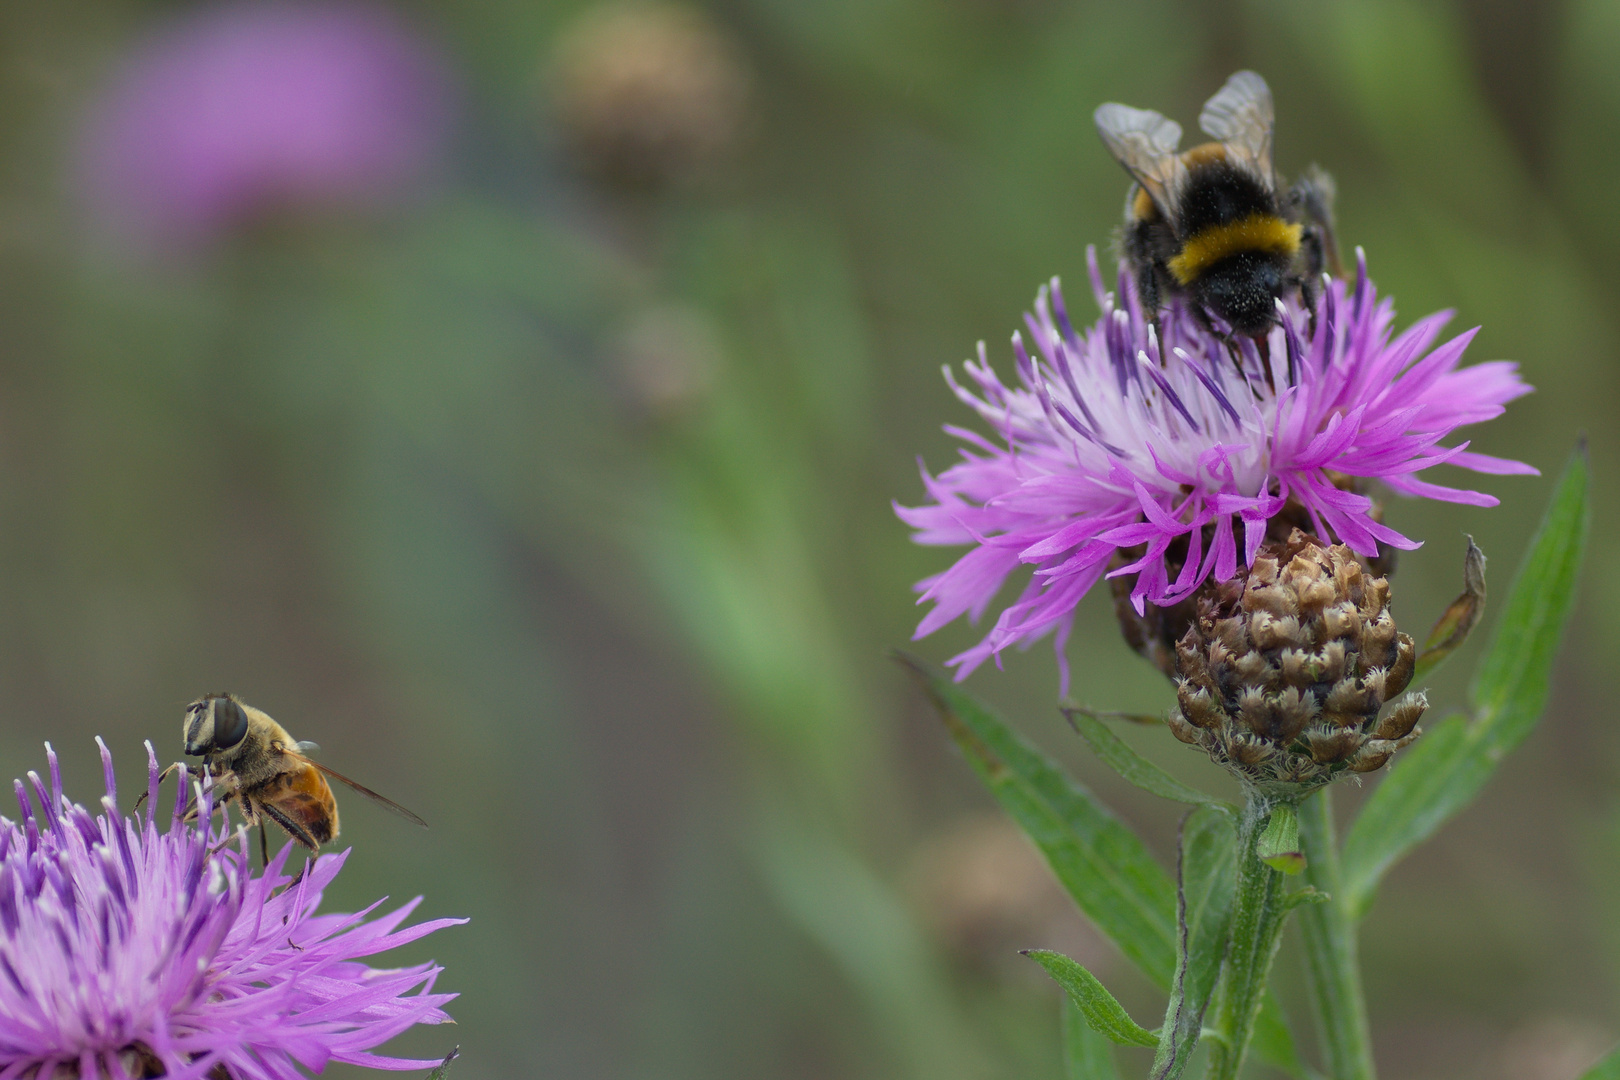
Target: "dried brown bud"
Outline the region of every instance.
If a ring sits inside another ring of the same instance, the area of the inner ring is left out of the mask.
[[[1310,789],[1347,773],[1375,771],[1420,733],[1417,724],[1428,702],[1422,694],[1407,695],[1380,722],[1380,712],[1411,682],[1416,652],[1411,639],[1398,631],[1390,610],[1388,581],[1372,574],[1344,545],[1325,546],[1295,528],[1286,540],[1263,544],[1246,577],[1206,588],[1196,598],[1196,615],[1175,649],[1179,709],[1169,725],[1180,740],[1200,746],[1249,785],[1265,789]]]
[[[587,171],[623,188],[655,188],[715,169],[744,126],[751,79],[736,45],[702,9],[664,0],[623,0],[591,9],[560,41],[552,73],[555,113],[577,162]]]

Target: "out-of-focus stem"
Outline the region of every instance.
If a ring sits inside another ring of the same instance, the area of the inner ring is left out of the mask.
[[[1328,790],[1324,790],[1302,802],[1298,812],[1302,848],[1307,860],[1305,871],[1309,884],[1332,898],[1326,902],[1305,905],[1300,915],[1307,960],[1309,992],[1328,1071],[1333,1080],[1375,1080],[1376,1076],[1359,967],[1357,923],[1347,910]]]
[[[1275,801],[1250,792],[1239,823],[1237,879],[1231,922],[1231,938],[1215,1017],[1211,1027],[1211,1052],[1207,1077],[1211,1080],[1236,1080],[1253,1031],[1287,909],[1282,873],[1261,862],[1256,849]]]

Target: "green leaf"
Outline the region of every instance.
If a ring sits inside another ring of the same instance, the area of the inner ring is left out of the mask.
[[[1529,735],[1548,697],[1550,673],[1563,627],[1571,609],[1588,526],[1588,466],[1584,443],[1572,454],[1514,582],[1492,642],[1483,657],[1472,688],[1472,721],[1448,718],[1407,751],[1369,799],[1344,842],[1343,871],[1348,909],[1356,918],[1364,914],[1385,871],[1475,797],[1503,759]]]
[[[442,1063],[429,1074],[426,1080],[444,1080],[448,1076],[451,1063],[458,1058],[460,1049],[458,1044],[447,1054]]]
[[[1065,990],[1093,1030],[1117,1044],[1150,1047],[1158,1045],[1159,1037],[1134,1022],[1107,989],[1083,966],[1063,954],[1048,950],[1023,950],[1022,954],[1036,960]]]
[[[1265,831],[1259,839],[1257,853],[1262,862],[1286,874],[1297,874],[1304,870],[1306,863],[1305,857],[1300,847],[1298,814],[1292,805],[1280,804],[1273,809]]]
[[[1139,755],[1102,721],[1097,713],[1078,707],[1064,707],[1062,711],[1076,731],[1087,743],[1096,755],[1133,785],[1166,799],[1190,804],[1224,806],[1221,801],[1180,782],[1162,769]]]
[[[1445,610],[1435,624],[1417,657],[1412,682],[1418,682],[1434,671],[1458,648],[1464,643],[1484,611],[1486,602],[1485,557],[1472,538],[1468,535],[1464,567],[1464,591]]]
[[[1620,1047],[1616,1047],[1608,1053],[1581,1076],[1579,1080],[1620,1080]]]
[[[1094,924],[1162,990],[1171,988],[1176,964],[1175,885],[1139,840],[1085,789],[960,688],[917,658],[897,651],[896,658],[914,674],[939,711],[954,739],[995,797],[1045,854],[1056,876]],[[1252,1041],[1254,1052],[1294,1077],[1305,1075],[1291,1035],[1274,997],[1268,992]]]
[[[1110,1041],[1093,1030],[1071,998],[1066,993],[1062,1000],[1062,1045],[1065,1080],[1120,1080]]]
[[[1254,1027],[1250,1045],[1252,1053],[1294,1077],[1307,1077],[1307,1071],[1295,1045],[1291,1031],[1273,990],[1268,988]]]
[[[914,673],[964,754],[995,797],[1045,855],[1058,879],[1097,927],[1158,986],[1168,989],[1176,967],[1175,887],[1141,841],[1083,787],[959,687],[915,658],[901,653],[896,657]]]
[[[1193,810],[1182,823],[1179,850],[1178,927],[1178,965],[1152,1069],[1151,1080],[1176,1080],[1187,1066],[1201,1034],[1203,1018],[1225,957],[1236,866],[1235,834],[1230,816],[1207,806]]]

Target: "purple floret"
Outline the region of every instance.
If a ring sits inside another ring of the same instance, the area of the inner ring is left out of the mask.
[[[1398,493],[1478,506],[1496,505],[1491,495],[1438,485],[1417,474],[1444,463],[1488,474],[1536,474],[1529,465],[1440,445],[1455,429],[1499,416],[1506,402],[1531,391],[1510,361],[1458,367],[1474,329],[1433,348],[1450,312],[1431,314],[1392,339],[1393,302],[1378,299],[1359,252],[1356,286],[1333,280],[1312,313],[1287,302],[1261,348],[1245,337],[1228,342],[1200,325],[1179,302],[1161,313],[1157,331],[1144,315],[1124,274],[1117,294],[1106,293],[1093,252],[1087,255],[1101,318],[1086,331],[1071,326],[1056,279],[1041,289],[1027,325],[1035,356],[1013,335],[1018,384],[1004,385],[979,346],[978,361],[963,364],[968,386],[944,370],[953,392],[988,423],[997,441],[952,425],[945,430],[966,442],[961,461],[933,477],[923,470],[927,504],[895,509],[921,544],[973,545],[949,570],[918,583],[921,601],[935,603],[915,632],[920,639],[965,614],[977,621],[1014,570],[1030,564],[1034,576],[981,642],[950,660],[960,679],[1007,647],[1056,632],[1060,664],[1076,604],[1103,577],[1132,577],[1129,599],[1137,610],[1181,603],[1209,579],[1225,580],[1252,560],[1271,518],[1292,501],[1302,507],[1322,541],[1343,542],[1363,558],[1377,557],[1380,543],[1407,550],[1420,545],[1377,520],[1371,498],[1350,488],[1375,479]],[[1116,552],[1144,549],[1113,568]]]
[[[293,845],[287,845],[261,874],[253,873],[246,833],[214,820],[211,791],[181,779],[165,832],[157,830],[158,765],[150,743],[146,814],[119,813],[111,757],[99,738],[107,792],[97,816],[64,797],[56,756],[47,743],[50,789],[33,772],[15,785],[22,810],[20,823],[0,818],[0,1080],[43,1080],[60,1076],[296,1080],[334,1060],[383,1069],[422,1069],[438,1063],[377,1056],[371,1050],[414,1024],[448,1022],[443,1006],[457,995],[431,992],[440,968],[430,963],[395,969],[371,968],[364,959],[466,920],[440,919],[400,928],[421,898],[371,919],[383,900],[356,914],[316,914],[323,890],[339,873],[348,853],[319,856],[296,881],[282,872]],[[200,808],[197,822],[184,822],[186,802],[194,794]]]

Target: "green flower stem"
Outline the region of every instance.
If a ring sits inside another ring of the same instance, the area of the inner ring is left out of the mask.
[[[1325,789],[1304,801],[1299,809],[1300,834],[1308,883],[1332,898],[1327,902],[1305,905],[1300,916],[1306,954],[1310,996],[1328,1070],[1334,1080],[1375,1080],[1376,1076],[1357,952],[1358,928],[1349,910],[1334,833],[1329,790]]]
[[[1236,1080],[1263,1000],[1268,973],[1276,951],[1288,906],[1283,886],[1284,874],[1259,860],[1258,845],[1276,801],[1251,792],[1239,821],[1237,880],[1231,919],[1230,942],[1215,1018],[1211,1026],[1211,1052],[1207,1077],[1211,1080]]]

